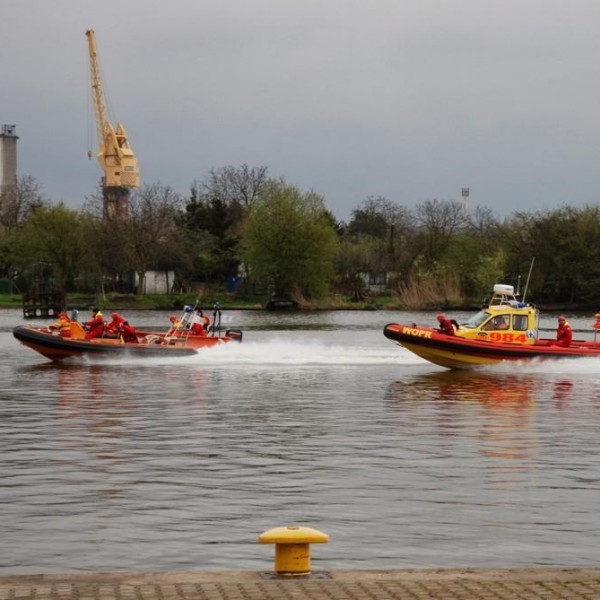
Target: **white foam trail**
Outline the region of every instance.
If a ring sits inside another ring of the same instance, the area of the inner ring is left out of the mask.
[[[293,342],[277,336],[259,341],[223,344],[218,346],[199,350],[195,355],[183,357],[160,357],[139,358],[126,356],[107,360],[90,358],[76,362],[88,364],[138,365],[142,367],[150,367],[158,365],[192,366],[216,368],[225,368],[249,366],[281,367],[324,366],[360,366],[364,367],[391,366],[398,368],[407,367],[421,367],[434,370],[442,369],[393,344],[349,345],[329,344],[311,338]],[[600,376],[600,358],[585,358],[548,360],[534,359],[527,361],[510,361],[480,368],[479,372],[502,374],[544,374],[561,375]]]
[[[369,346],[351,345],[346,346],[330,345],[317,341],[288,341],[278,338],[259,342],[228,343],[214,347],[199,350],[196,355],[181,357],[159,357],[143,358],[127,357],[98,361],[90,359],[88,364],[131,364],[151,366],[159,364],[178,365],[194,365],[212,367],[227,367],[248,365],[285,366],[306,366],[331,365],[348,366],[416,365],[424,363],[421,359],[394,345]]]
[[[483,370],[488,372],[501,373],[544,374],[585,375],[600,375],[600,358],[590,357],[583,358],[544,359],[534,359],[526,361],[507,361],[494,366],[485,367]]]
[[[199,359],[208,364],[213,364],[225,361],[229,364],[259,364],[282,365],[377,365],[396,364],[399,357],[395,348],[359,346],[349,346],[329,345],[318,342],[295,342],[277,340],[269,342],[257,342],[240,344],[233,347],[229,344],[199,352]]]

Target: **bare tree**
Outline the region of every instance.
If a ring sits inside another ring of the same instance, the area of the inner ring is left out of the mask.
[[[425,202],[417,206],[415,210],[417,228],[419,228],[422,240],[422,253],[427,267],[433,267],[442,256],[453,236],[464,230],[467,223],[463,205],[457,201],[441,201],[434,199]]]
[[[352,218],[348,226],[347,231],[354,243],[361,245],[363,253],[368,248],[371,255],[369,273],[378,275],[385,274],[387,281],[395,281],[401,278],[403,272],[407,270],[413,259],[410,249],[410,239],[414,235],[413,216],[407,208],[382,196],[370,196],[357,208],[352,213]],[[365,245],[365,236],[369,239],[369,243]]]
[[[0,193],[0,224],[8,229],[13,229],[23,224],[35,208],[49,205],[48,200],[43,197],[40,186],[33,177],[26,175],[18,178],[15,184],[2,187]]]
[[[268,168],[264,166],[250,168],[246,163],[240,167],[226,166],[211,170],[208,176],[200,183],[195,182],[193,187],[197,190],[198,196],[209,200],[219,199],[223,204],[231,206],[238,205],[245,208],[249,207],[264,193],[266,184],[268,180]]]
[[[488,238],[497,238],[499,234],[501,227],[499,220],[494,214],[491,208],[485,206],[477,205],[469,212],[468,221],[468,225],[469,231],[478,236]]]
[[[146,272],[157,267],[160,263],[164,253],[163,249],[173,247],[173,239],[178,238],[177,219],[183,204],[182,198],[171,188],[158,183],[142,187],[133,194],[130,200],[130,221],[121,225],[125,230],[131,265],[138,275],[138,295],[143,293],[145,276]]]
[[[370,196],[357,208],[352,211],[352,218],[347,229],[351,235],[357,235],[366,234],[376,238],[386,238],[389,234],[392,228],[398,231],[402,230],[410,224],[411,217],[409,212],[405,207],[400,205],[381,196]]]

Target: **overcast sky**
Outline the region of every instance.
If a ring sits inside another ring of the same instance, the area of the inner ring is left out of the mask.
[[[267,166],[270,175],[324,196],[327,207],[343,221],[369,196],[380,196],[411,207],[429,199],[461,200],[461,188],[470,187],[469,205],[489,206],[497,215],[598,202],[600,195],[600,4],[599,0],[171,0],[163,3],[151,0],[0,0],[0,124],[17,124],[19,175],[33,175],[49,199],[76,208],[96,189],[101,167],[86,152],[98,149],[90,95],[86,28],[95,30],[111,121],[125,124],[145,184],[159,182],[187,195],[192,181],[203,179],[211,169],[229,165]]]

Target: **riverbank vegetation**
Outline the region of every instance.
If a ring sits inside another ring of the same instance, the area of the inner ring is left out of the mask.
[[[390,308],[399,309],[456,308],[478,305],[496,282],[512,284],[529,298],[543,304],[597,309],[600,276],[600,208],[596,205],[579,208],[568,206],[537,212],[518,212],[501,219],[481,205],[467,211],[460,201],[430,199],[411,208],[382,197],[368,197],[352,211],[349,222],[338,222],[316,191],[305,192],[281,179],[270,178],[266,167],[241,166],[217,168],[201,181],[192,184],[189,196],[184,199],[167,186],[156,183],[134,190],[129,201],[129,219],[120,220],[106,214],[100,193],[88,199],[82,209],[74,210],[45,199],[33,177],[24,177],[0,194],[0,305],[12,307],[26,290],[48,288],[63,290],[72,304],[90,302],[106,307],[171,309],[198,300],[206,307],[219,300],[225,307],[262,308],[272,299],[292,299],[302,308]],[[151,293],[150,276],[159,277],[168,288],[166,294]]]

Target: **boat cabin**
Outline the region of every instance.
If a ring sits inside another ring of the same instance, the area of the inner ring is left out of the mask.
[[[483,308],[466,322],[461,324],[455,335],[466,338],[485,340],[495,342],[526,344],[533,344],[538,336],[539,314],[537,309],[532,305],[519,301],[512,285],[496,284],[493,289],[493,295],[488,305]]]

